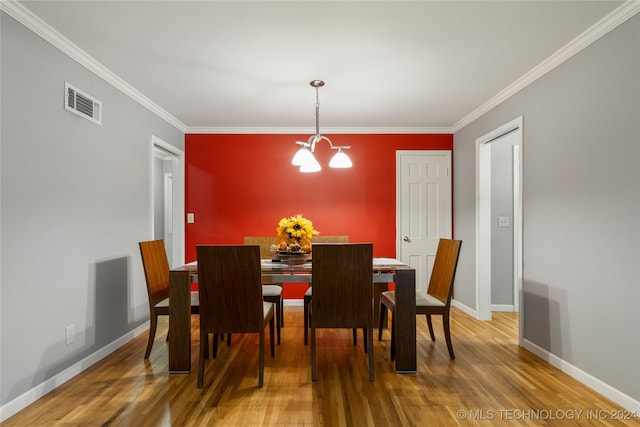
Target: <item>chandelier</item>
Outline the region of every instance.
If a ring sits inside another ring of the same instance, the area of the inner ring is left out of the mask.
[[[329,167],[334,168],[351,168],[352,164],[351,160],[343,150],[350,149],[350,146],[334,146],[329,138],[321,135],[319,129],[319,102],[318,89],[326,84],[321,80],[311,80],[310,85],[316,89],[316,132],[308,138],[307,142],[296,141],[296,144],[301,146],[292,159],[292,164],[299,167],[301,172],[306,173],[317,172],[321,170],[321,166],[313,154],[317,143],[323,140],[328,142],[331,149],[338,151],[330,160]]]

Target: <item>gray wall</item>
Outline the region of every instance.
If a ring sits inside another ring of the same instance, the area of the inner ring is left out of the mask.
[[[151,136],[156,136],[183,149],[184,134],[105,82],[2,12],[1,17],[1,66],[0,203],[0,305],[0,374],[0,404],[4,405],[82,359],[129,333],[148,319],[147,295],[137,242],[151,238]],[[64,80],[103,101],[103,125],[99,126],[63,109]],[[75,324],[76,337],[73,344],[65,345],[65,326]]]
[[[520,116],[524,117],[523,147],[523,291],[524,339],[543,349],[636,400],[640,399],[640,173],[640,17],[637,15],[500,105],[456,133],[454,141],[454,205],[455,237],[464,241],[456,279],[456,301],[475,309],[475,139]]]

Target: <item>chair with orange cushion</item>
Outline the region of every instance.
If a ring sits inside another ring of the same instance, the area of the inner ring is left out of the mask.
[[[144,359],[148,359],[154,342],[157,326],[158,315],[169,315],[169,266],[164,244],[163,240],[154,240],[150,241],[139,242],[140,251],[144,270],[147,288],[150,316],[150,328],[147,346],[145,352]],[[191,291],[191,314],[199,314],[199,305],[198,292]]]
[[[461,245],[461,240],[440,239],[437,250],[427,292],[416,292],[416,314],[422,314],[426,316],[428,327],[432,341],[435,341],[431,316],[438,315],[443,317],[444,332],[450,358],[455,359],[451,340],[449,315],[454,281]],[[381,293],[380,299],[380,307],[378,339],[382,340],[382,333],[387,309],[391,311],[391,360],[395,359],[395,325],[393,319],[396,307],[394,290]]]

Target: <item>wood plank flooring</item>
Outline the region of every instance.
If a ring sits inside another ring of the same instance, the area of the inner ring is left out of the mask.
[[[382,342],[374,341],[376,381],[369,382],[367,360],[362,348],[362,331],[357,348],[353,346],[351,330],[322,330],[318,332],[318,381],[311,383],[310,348],[303,344],[302,307],[287,307],[281,343],[273,359],[266,353],[264,389],[257,388],[258,362],[258,335],[234,335],[232,345],[220,344],[217,359],[207,360],[204,388],[196,388],[198,356],[197,317],[192,317],[193,338],[192,371],[189,375],[169,374],[166,343],[167,317],[161,318],[150,360],[143,360],[147,336],[143,334],[105,359],[4,422],[2,426],[260,426],[264,425],[281,426],[495,426],[510,425],[563,426],[640,426],[640,419],[616,420],[617,415],[635,418],[613,403],[517,345],[517,313],[494,313],[494,321],[481,322],[453,308],[451,325],[456,361],[449,360],[440,319],[434,318],[436,342],[431,342],[424,318],[418,317],[418,374],[396,374],[389,359],[390,334],[385,330]]]

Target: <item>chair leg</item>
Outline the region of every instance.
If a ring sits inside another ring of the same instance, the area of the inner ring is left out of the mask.
[[[275,321],[273,317],[270,320],[269,324],[270,332],[270,344],[271,358],[275,357],[274,336],[274,330],[275,326],[274,325],[276,321]],[[280,326],[278,321],[278,323],[278,327],[277,325],[278,333]],[[278,344],[280,344],[279,339],[279,332],[278,335]]]
[[[372,328],[363,328],[363,340],[364,352],[367,353],[368,351],[368,330]]]
[[[227,336],[226,344],[229,346],[231,345],[232,334],[230,333],[228,333]]]
[[[370,381],[375,381],[374,366],[373,333],[373,328],[371,327],[366,329],[365,340],[365,352],[366,350],[366,343],[367,341],[372,343],[371,349],[368,350],[369,356],[369,371]]]
[[[155,339],[155,337],[157,326],[157,317],[158,316],[153,313],[152,313],[150,321],[150,327],[147,345],[146,350],[144,355],[144,359],[148,359]]]
[[[208,339],[208,335],[209,334],[205,335],[205,341],[203,344],[201,340],[200,346],[201,344],[201,347],[204,343],[204,358],[207,359],[209,358],[209,348]]]
[[[316,331],[314,327],[312,325],[311,330],[311,355],[312,381],[316,381],[317,377],[316,354]]]
[[[390,360],[393,361],[395,360],[395,307],[391,312],[390,318],[391,334],[391,341],[390,356]]]
[[[382,341],[382,337],[384,325],[386,318],[387,310],[385,305],[384,305],[381,300],[380,305],[379,318],[378,339],[380,341]]]
[[[215,333],[213,335],[213,341],[212,356],[213,358],[217,357],[217,349],[219,337],[219,334]],[[204,338],[207,340],[208,342],[208,338]]]
[[[280,327],[284,327],[284,302],[283,304],[284,299],[282,297],[280,300],[280,309],[281,313],[280,322]],[[278,341],[278,345],[280,343],[279,339]]]
[[[353,336],[353,344],[354,346],[357,345],[357,328],[353,328],[352,332]]]
[[[258,387],[261,388],[263,387],[264,379],[264,370],[265,352],[264,348],[265,342],[265,334],[263,328],[259,334],[260,349],[259,350],[259,378]],[[271,338],[273,344],[273,334]]]
[[[449,315],[450,314],[446,313],[443,316],[443,322],[445,337],[450,357],[451,360],[455,359],[455,356],[453,350],[450,333],[450,328]]]
[[[279,296],[268,296],[264,297],[264,301],[273,303],[275,307],[275,317],[277,321],[276,328],[277,326],[277,341],[279,346],[281,342],[281,330],[282,316],[283,300],[281,295]]]
[[[303,308],[304,314],[303,312],[304,320],[304,344],[306,345],[308,344],[308,340],[309,318],[309,314],[310,316],[309,309],[310,299],[306,295],[303,300]]]
[[[277,326],[277,342],[279,346],[281,342],[281,337],[282,315],[282,298],[280,298],[280,299],[275,305],[276,314]]]
[[[426,318],[428,326],[428,327],[432,341],[435,341],[435,337],[433,329],[431,314],[426,314]]]
[[[205,355],[205,348],[208,347],[208,334],[201,330],[200,335],[200,347],[199,358],[198,371],[197,388],[202,388],[203,384],[204,371]],[[217,339],[217,334],[214,334],[214,343]]]

